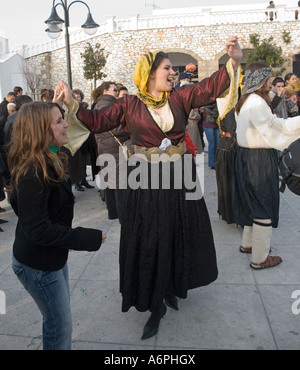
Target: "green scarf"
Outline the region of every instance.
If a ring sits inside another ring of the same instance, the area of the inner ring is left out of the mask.
[[[49,145],[50,150],[56,154],[58,153],[58,147],[57,146],[53,146]]]

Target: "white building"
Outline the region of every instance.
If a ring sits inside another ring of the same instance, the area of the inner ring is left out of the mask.
[[[20,86],[23,88],[24,92],[27,91],[27,84],[23,72],[22,67],[24,62],[22,57],[17,53],[9,53],[8,40],[0,33],[0,102],[7,96],[7,93],[13,91],[14,86]]]

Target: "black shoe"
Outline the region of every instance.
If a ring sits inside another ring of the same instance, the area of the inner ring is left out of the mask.
[[[140,338],[143,340],[150,338],[156,335],[158,331],[161,318],[164,316],[167,310],[165,304],[163,304],[159,309],[152,312],[150,317],[145,325],[143,333],[143,336]]]
[[[95,187],[91,185],[86,181],[88,180],[85,179],[83,180],[82,180],[80,184],[81,186],[85,186],[86,188],[91,189]]]
[[[78,184],[75,184],[75,189],[78,191],[84,191],[84,189],[80,183],[76,183]]]
[[[0,232],[4,232],[4,231],[0,226]]]
[[[105,199],[105,189],[100,189],[99,191],[101,200],[104,201],[105,201],[106,197]]]
[[[1,219],[0,220],[0,224],[7,223],[9,221]]]
[[[0,207],[0,213],[2,213],[6,212],[6,209]]]
[[[165,304],[169,307],[177,311],[179,311],[178,305],[178,301],[176,296],[172,294],[166,294],[165,300]]]

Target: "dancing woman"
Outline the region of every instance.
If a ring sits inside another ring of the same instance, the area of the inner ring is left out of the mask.
[[[221,94],[232,98],[231,93],[237,89],[239,78],[238,74],[242,51],[235,36],[229,39],[226,46],[230,59],[228,63],[210,77],[197,83],[173,89],[173,83],[175,74],[168,56],[162,52],[145,54],[137,63],[133,77],[138,93],[134,95],[129,95],[117,100],[111,105],[99,111],[91,111],[80,108],[72,98],[68,85],[62,81],[57,87],[57,91],[64,94],[63,102],[68,106],[70,113],[75,112],[78,118],[93,132],[101,132],[113,129],[118,121],[122,124],[124,130],[130,134],[134,149],[134,157],[143,154],[150,172],[155,167],[159,177],[155,185],[148,179],[148,187],[127,188],[121,227],[120,252],[120,289],[123,298],[121,311],[126,312],[133,306],[139,311],[150,311],[151,315],[144,328],[142,339],[150,338],[158,332],[160,320],[166,313],[165,303],[178,311],[177,297],[186,298],[188,290],[209,284],[216,279],[218,274],[214,243],[210,221],[205,202],[201,194],[192,200],[186,200],[195,189],[187,189],[184,179],[188,174],[188,170],[182,165],[182,181],[181,186],[168,189],[162,187],[163,167],[162,163],[154,163],[152,153],[163,153],[171,158],[171,153],[177,153],[181,165],[187,155],[184,143],[186,127],[191,109],[213,103]],[[191,155],[188,156],[197,188],[198,181],[196,174],[195,164]],[[170,163],[170,178],[175,179],[176,161]],[[129,176],[137,169],[138,165],[128,165]]]

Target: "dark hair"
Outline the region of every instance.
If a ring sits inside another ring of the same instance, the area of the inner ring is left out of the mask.
[[[159,52],[158,52],[153,63],[150,73],[155,72],[159,66],[161,64],[162,60],[166,59],[170,59],[169,58],[168,54],[165,53],[161,51]]]
[[[19,95],[21,96],[17,96],[14,101],[16,105],[16,110],[18,111],[23,104],[32,102],[33,101],[31,97],[27,95]]]
[[[289,79],[290,81],[290,78],[294,75],[296,74],[289,72],[291,73],[286,74],[284,80],[285,80],[285,84]]]
[[[121,84],[117,84],[117,88],[119,92],[123,90],[128,91],[127,87]]]
[[[23,91],[23,88],[19,86],[15,86],[14,89],[14,93],[16,94]]]
[[[73,95],[74,94],[78,94],[81,98],[82,101],[84,99],[84,95],[82,91],[79,89],[76,89],[72,90]]]
[[[41,100],[45,102],[52,102],[54,95],[54,90],[50,89],[46,89],[42,94],[41,96]]]
[[[272,80],[272,85],[275,86],[276,86],[277,83],[282,82],[280,83],[285,83],[283,78],[281,77],[275,77],[273,81]]]
[[[104,81],[98,88],[98,93],[99,93],[98,97],[103,94],[104,90],[108,90],[110,87],[110,85],[115,85],[117,88],[117,84],[115,82],[111,81]]]
[[[253,93],[254,93],[258,95],[265,100],[270,107],[271,103],[269,95],[269,89],[266,84],[267,79],[266,79],[261,88],[253,92],[242,95],[237,104],[235,108],[236,113],[239,114],[240,111],[243,105],[249,96]],[[245,67],[245,71],[248,70],[256,70],[269,67],[268,65],[262,62],[254,62]]]
[[[12,96],[16,97],[16,94],[15,93],[11,91],[11,92],[8,93],[7,96]]]

